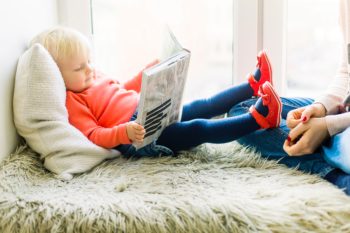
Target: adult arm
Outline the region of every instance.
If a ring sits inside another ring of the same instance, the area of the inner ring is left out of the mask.
[[[342,53],[340,65],[338,69],[336,74],[331,83],[328,87],[324,95],[323,95],[315,101],[323,104],[326,109],[326,114],[329,115],[338,113],[338,109],[347,95],[348,93],[349,85],[348,62],[348,49],[350,25],[350,0],[340,0],[339,9],[339,23],[342,34]]]
[[[327,89],[326,93],[316,100],[314,104],[303,109],[293,110],[298,112],[293,112],[287,115],[287,125],[292,129],[289,136],[288,140],[285,141],[284,148],[289,155],[299,155],[312,153],[321,145],[326,138],[333,135],[341,132],[350,126],[350,113],[339,114],[339,109],[348,93],[349,87],[348,60],[348,46],[350,26],[349,19],[350,21],[350,0],[340,0],[339,11],[339,23],[341,28],[343,39],[341,62],[338,70],[332,82]],[[313,113],[317,118],[311,118]],[[310,110],[309,115],[306,110]],[[325,111],[321,111],[323,107]]]
[[[339,22],[342,34],[343,42],[341,62],[340,66],[335,77],[334,77],[333,81],[326,91],[325,95],[321,96],[316,102],[320,103],[325,107],[327,116],[326,117],[326,122],[327,126],[330,136],[341,132],[350,126],[350,118],[348,114],[330,115],[339,113],[339,108],[348,94],[350,82],[350,79],[348,69],[349,50],[350,28],[350,0],[340,0],[339,9]]]

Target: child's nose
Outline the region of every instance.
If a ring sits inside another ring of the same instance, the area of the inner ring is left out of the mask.
[[[86,67],[86,73],[89,74],[93,71],[93,65],[92,64],[88,64]]]

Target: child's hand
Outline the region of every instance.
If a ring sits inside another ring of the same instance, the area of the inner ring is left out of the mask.
[[[148,64],[147,63],[146,68],[152,67],[153,66],[159,63],[160,62],[159,59],[156,59],[154,60]]]
[[[130,141],[138,143],[142,143],[145,135],[145,131],[144,127],[133,121],[131,121],[126,125],[126,129],[128,137]]]

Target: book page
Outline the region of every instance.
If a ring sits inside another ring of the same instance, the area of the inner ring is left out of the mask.
[[[159,59],[160,59],[161,62],[173,56],[183,50],[183,48],[176,38],[175,36],[170,28],[171,27],[166,26],[163,33],[162,51]]]

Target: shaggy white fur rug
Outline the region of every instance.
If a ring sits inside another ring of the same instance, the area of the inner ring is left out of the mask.
[[[178,157],[144,158],[137,160],[128,160],[121,158],[105,162],[88,173],[80,175],[69,181],[58,180],[45,169],[35,153],[23,145],[0,165],[0,233],[33,232],[148,232],[152,233],[173,232],[325,232],[350,232],[350,199],[344,193],[318,177],[304,174],[284,167],[272,161],[263,160],[259,156],[235,143],[230,143],[225,145],[205,145],[193,151],[184,153]]]

